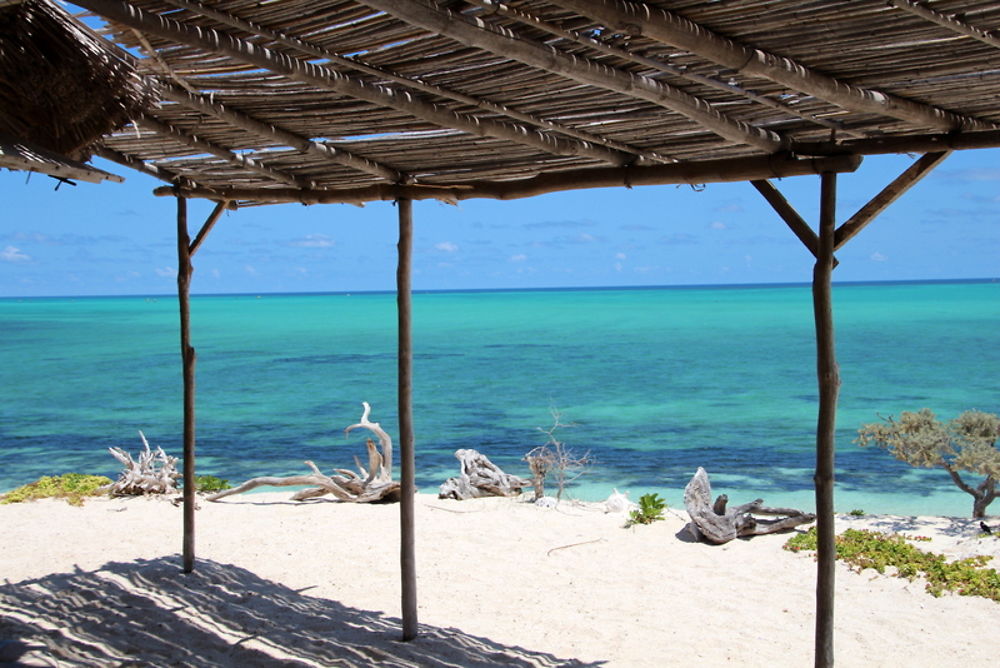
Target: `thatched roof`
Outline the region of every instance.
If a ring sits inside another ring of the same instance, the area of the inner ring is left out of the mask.
[[[71,161],[89,159],[88,148],[98,139],[125,125],[151,102],[150,82],[140,77],[126,60],[117,55],[117,49],[88,30],[59,6],[48,0],[4,1],[0,3],[0,99],[0,133],[38,149],[52,151]]]
[[[140,70],[163,85],[161,105],[105,140],[102,155],[183,185],[189,194],[247,201],[359,201],[404,195],[457,199],[467,196],[511,197],[582,185],[736,180],[857,166],[808,161],[833,155],[929,151],[1000,144],[1000,3],[980,0],[676,0],[642,3],[607,0],[437,0],[224,0],[210,4],[187,0],[83,0],[78,3],[110,20],[110,37],[140,56]]]

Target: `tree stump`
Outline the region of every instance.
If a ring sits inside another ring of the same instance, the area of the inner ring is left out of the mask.
[[[329,494],[342,501],[359,503],[400,501],[400,483],[391,478],[392,446],[391,437],[380,427],[379,423],[369,421],[370,407],[367,402],[362,402],[364,410],[360,422],[345,428],[345,434],[357,428],[368,429],[377,436],[382,447],[381,452],[373,440],[367,438],[368,466],[367,470],[355,456],[358,473],[347,469],[335,469],[335,475],[329,476],[322,473],[311,460],[304,462],[313,472],[305,475],[282,477],[260,477],[249,480],[234,488],[221,491],[208,497],[207,501],[216,501],[227,496],[242,493],[261,486],[291,486],[310,485],[314,486],[299,491],[292,496],[292,500],[300,501]]]
[[[451,498],[459,500],[492,496],[512,496],[520,494],[523,487],[531,486],[530,482],[513,475],[505,473],[485,456],[473,449],[459,449],[454,454],[460,462],[460,475],[449,479],[440,486],[439,498]]]
[[[711,499],[711,488],[707,472],[701,466],[685,488],[684,503],[692,521],[687,528],[697,539],[716,544],[722,544],[739,537],[768,534],[786,530],[815,520],[815,515],[789,508],[773,508],[763,507],[763,499],[757,499],[749,503],[727,509],[727,497],[722,495],[713,503]],[[779,519],[765,519],[754,517],[754,515],[777,516]]]

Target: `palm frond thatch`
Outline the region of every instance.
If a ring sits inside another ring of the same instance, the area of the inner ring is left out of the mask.
[[[148,107],[152,93],[132,67],[101,39],[72,18],[65,10],[48,0],[26,0],[22,2],[0,3],[0,88],[0,134],[5,134],[77,160],[89,158],[87,150],[101,136],[122,127],[140,110]]]

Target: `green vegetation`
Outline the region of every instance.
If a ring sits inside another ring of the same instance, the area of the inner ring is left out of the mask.
[[[836,537],[836,556],[858,573],[868,567],[885,574],[887,567],[894,567],[896,576],[912,580],[920,575],[927,580],[926,590],[934,596],[939,596],[947,590],[966,596],[978,596],[1000,602],[1000,574],[994,569],[984,567],[991,557],[980,556],[948,562],[943,555],[923,551],[907,542],[912,540],[929,541],[926,537],[911,537],[895,534],[886,534],[865,530],[848,529]],[[816,527],[797,535],[787,541],[784,548],[793,552],[817,549]]]
[[[111,484],[111,480],[107,477],[73,473],[68,473],[57,476],[43,476],[36,481],[19,487],[0,497],[0,503],[4,504],[15,503],[45,498],[64,498],[72,505],[82,505],[84,497],[104,495],[105,491],[99,491],[100,487]]]
[[[862,509],[852,509],[849,513],[849,515],[856,517],[861,517],[865,515],[865,511]]]
[[[627,528],[637,524],[650,524],[656,521],[663,519],[663,512],[667,506],[665,500],[655,493],[649,493],[641,496],[638,502],[638,508],[630,512],[629,518],[625,526]]]
[[[998,495],[997,483],[1000,479],[1000,450],[995,446],[1000,433],[1000,415],[971,410],[964,412],[954,419],[946,423],[939,421],[931,410],[925,408],[917,412],[902,412],[898,421],[890,416],[881,422],[862,425],[854,442],[862,446],[874,445],[887,450],[896,458],[916,467],[941,468],[948,473],[955,485],[974,497],[972,517],[985,517],[987,507]],[[984,477],[975,488],[959,475],[962,471]]]
[[[228,480],[219,478],[211,475],[195,476],[195,487],[198,492],[207,493],[211,493],[221,491],[232,487]]]

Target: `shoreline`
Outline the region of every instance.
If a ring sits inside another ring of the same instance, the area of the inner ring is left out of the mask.
[[[663,522],[623,529],[625,514],[604,513],[598,505],[568,502],[549,510],[513,499],[441,500],[429,494],[416,495],[419,640],[399,643],[398,506],[289,501],[291,493],[267,492],[201,503],[196,516],[196,567],[193,575],[180,574],[181,509],[160,498],[93,499],[76,508],[56,499],[0,506],[0,524],[6,533],[0,552],[6,585],[0,588],[0,640],[17,638],[70,665],[127,659],[184,665],[325,665],[563,665],[640,666],[687,665],[804,665],[812,660],[815,563],[810,555],[781,549],[790,534],[761,536],[717,546],[689,542],[683,529],[688,520],[684,510],[668,509]],[[838,561],[835,647],[839,664],[934,666],[993,660],[993,650],[981,632],[1000,622],[1000,605],[989,600],[948,594],[934,599],[921,584],[866,571],[858,575]],[[1000,558],[1000,539],[974,539],[977,519],[841,515],[836,531],[852,526],[933,536],[919,548],[958,556],[987,549]],[[68,659],[74,652],[89,658],[77,664]]]

